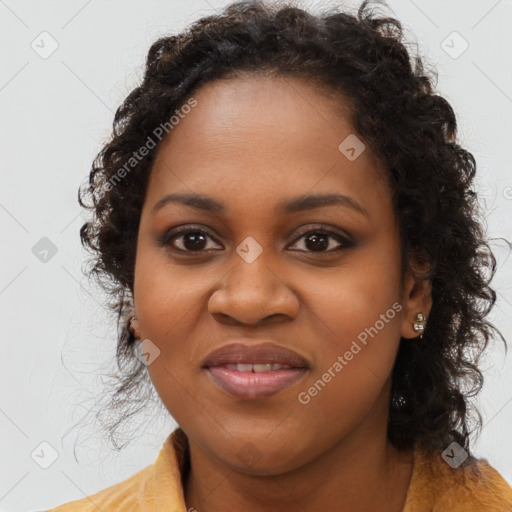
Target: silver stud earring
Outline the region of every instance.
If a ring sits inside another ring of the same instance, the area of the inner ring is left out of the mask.
[[[420,332],[419,339],[422,339],[424,330],[426,325],[426,320],[424,316],[421,312],[418,312],[415,317],[415,321],[413,324],[413,329],[416,331]]]

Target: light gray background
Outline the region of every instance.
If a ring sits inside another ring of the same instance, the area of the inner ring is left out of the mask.
[[[39,510],[88,495],[128,477],[153,462],[163,442],[175,424],[170,418],[141,417],[135,425],[144,434],[136,443],[120,453],[110,452],[94,426],[72,428],[94,404],[94,398],[102,389],[98,368],[107,364],[114,352],[115,330],[101,306],[101,295],[88,285],[80,270],[85,256],[81,250],[78,231],[84,219],[77,201],[77,188],[88,173],[92,160],[109,133],[115,109],[141,78],[146,51],[157,36],[177,32],[197,18],[214,12],[229,2],[208,0],[182,1],[74,0],[48,1],[0,0],[1,73],[0,77],[2,185],[0,189],[0,223],[2,231],[0,279],[1,330],[3,338],[0,407],[0,457],[2,468],[0,483],[0,511]],[[389,5],[439,71],[438,91],[450,101],[458,116],[461,141],[477,158],[479,186],[484,195],[487,210],[488,236],[512,240],[511,112],[512,108],[512,34],[510,30],[512,7],[511,0],[391,0]],[[484,429],[474,449],[512,483],[512,446],[510,435],[512,420],[512,354],[506,357],[501,344],[493,344],[486,359],[485,385],[478,403],[484,418]],[[495,244],[500,267],[494,282],[499,297],[492,318],[508,339],[512,338],[512,257],[506,258],[506,242]],[[52,453],[42,442],[49,443],[59,456],[48,469],[43,469],[30,457],[35,448]],[[44,60],[30,45],[39,44],[44,30],[59,43],[56,51]],[[57,247],[57,253],[43,264],[31,250],[45,236]],[[467,41],[469,48],[455,59],[444,50],[441,44],[453,46],[452,53],[460,50],[462,41],[455,31]],[[72,454],[76,440],[79,465]],[[302,2],[304,6],[320,7],[321,3]]]

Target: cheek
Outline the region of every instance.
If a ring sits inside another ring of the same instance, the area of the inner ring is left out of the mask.
[[[203,429],[207,432],[221,434],[225,431],[218,426],[222,424],[222,411],[212,403],[205,400],[201,389],[198,383],[200,376],[193,369],[188,367],[180,360],[179,355],[169,355],[170,351],[166,348],[166,354],[162,354],[152,365],[148,366],[148,370],[152,384],[162,403],[174,421],[184,428],[189,432],[195,432],[199,437]]]
[[[194,410],[196,378],[200,372],[199,360],[196,354],[197,349],[191,339],[195,332],[208,333],[208,327],[201,324],[205,321],[204,309],[208,290],[215,284],[213,273],[202,268],[172,265],[167,258],[153,257],[149,258],[141,251],[138,257],[135,275],[135,305],[143,339],[149,339],[157,348],[158,355],[148,367],[150,377],[157,392],[173,417],[178,420],[183,412],[187,414]],[[195,413],[200,413],[200,408]]]
[[[164,256],[146,258],[142,251],[138,257],[135,273],[135,306],[140,323],[142,334],[147,338],[158,340],[162,343],[167,340],[173,339],[176,333],[183,329],[183,322],[187,323],[187,318],[195,315],[202,304],[208,289],[208,271],[204,268],[173,265],[165,255],[165,251],[161,250]]]
[[[374,349],[378,350],[389,341],[399,337],[400,327],[400,312],[402,308],[400,302],[399,269],[398,262],[392,258],[380,256],[375,252],[366,251],[357,254],[345,265],[328,274],[324,274],[320,280],[316,277],[310,281],[305,281],[303,285],[303,299],[306,305],[305,311],[311,310],[317,318],[317,322],[322,330],[320,334],[325,340],[324,346],[330,354],[335,356],[349,349],[353,340],[357,340],[363,344],[371,339],[381,340]]]
[[[310,414],[326,421],[329,415],[341,414],[338,420],[342,423],[365,413],[378,396],[391,373],[400,339],[401,313],[403,307],[399,300],[399,263],[393,256],[393,252],[385,253],[389,257],[380,256],[375,252],[360,253],[344,267],[314,283],[304,283],[304,292],[308,302],[305,311],[311,311],[311,322],[315,322],[319,328],[317,341],[321,349],[315,352],[315,368],[299,402],[310,409]],[[320,290],[314,293],[310,290]]]

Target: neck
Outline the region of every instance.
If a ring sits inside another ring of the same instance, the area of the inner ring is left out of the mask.
[[[278,510],[282,512],[294,512],[299,508],[306,510],[335,510],[339,512],[375,512],[399,512],[403,509],[413,469],[412,452],[398,452],[388,441],[386,435],[386,422],[382,422],[382,415],[372,414],[347,436],[338,443],[309,463],[286,473],[260,476],[234,471],[210,456],[191,441],[190,446],[191,470],[184,484],[185,501],[188,510],[195,509],[201,512],[221,512],[238,509],[247,512],[260,512],[266,510]],[[375,423],[380,415],[378,428]]]

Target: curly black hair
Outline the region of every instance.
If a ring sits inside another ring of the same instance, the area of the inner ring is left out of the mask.
[[[132,90],[115,113],[112,136],[96,156],[87,182],[79,187],[79,205],[92,211],[92,218],[80,228],[82,246],[92,253],[87,271],[108,294],[107,303],[119,326],[116,354],[118,372],[107,410],[120,412],[119,418],[106,424],[112,442],[121,423],[145,407],[151,383],[145,366],[136,358],[135,340],[128,326],[132,312],[135,259],[139,221],[149,177],[161,137],[154,137],[172,129],[171,119],[182,112],[200,86],[218,79],[231,79],[245,72],[306,79],[349,100],[355,131],[382,163],[393,197],[394,212],[399,222],[403,277],[413,255],[429,265],[429,271],[419,278],[430,281],[433,302],[422,341],[401,339],[393,373],[387,438],[398,449],[408,449],[417,444],[432,452],[444,450],[454,439],[469,452],[469,438],[474,426],[481,431],[482,417],[469,399],[479,393],[484,381],[477,363],[495,332],[507,346],[500,331],[486,319],[497,298],[490,284],[496,270],[496,259],[484,235],[481,207],[476,193],[471,187],[476,170],[475,157],[456,142],[457,121],[450,103],[435,92],[437,70],[426,71],[426,60],[409,50],[402,25],[397,19],[379,13],[370,0],[365,0],[353,15],[332,6],[317,15],[289,3],[280,5],[261,1],[244,1],[231,3],[219,14],[200,18],[180,34],[158,38],[148,51],[142,83]],[[144,158],[133,159],[143,147],[151,147]]]

